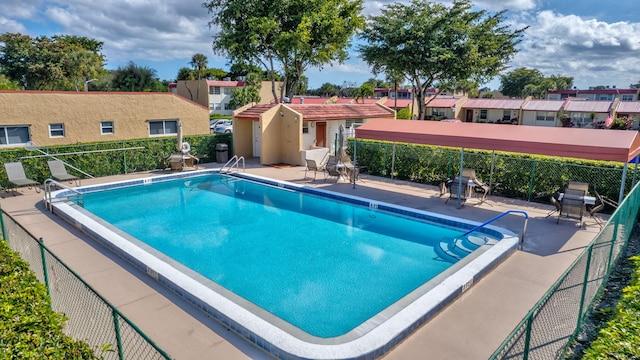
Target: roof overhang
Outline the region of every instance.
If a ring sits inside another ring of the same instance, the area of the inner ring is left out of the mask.
[[[511,125],[400,120],[373,120],[355,129],[357,138],[387,141],[488,150],[493,150],[522,153],[621,162],[629,162],[640,153],[640,138],[637,131],[567,128]]]

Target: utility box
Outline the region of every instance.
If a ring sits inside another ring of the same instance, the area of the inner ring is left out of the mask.
[[[216,144],[216,162],[221,163],[226,163],[228,160],[228,145],[223,143],[220,143]]]

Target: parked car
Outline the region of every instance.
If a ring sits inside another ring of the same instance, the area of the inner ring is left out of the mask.
[[[230,120],[225,120],[216,124],[214,129],[214,133],[231,133],[232,131],[232,121]]]
[[[214,132],[216,125],[217,125],[225,121],[228,121],[228,119],[220,118],[216,119],[211,119],[210,122],[210,133],[214,133]]]

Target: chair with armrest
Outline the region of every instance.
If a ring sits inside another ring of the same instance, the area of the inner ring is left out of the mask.
[[[36,192],[40,192],[40,188],[41,184],[37,181],[27,178],[22,164],[21,162],[7,162],[9,163],[4,163],[4,165],[7,175],[9,183],[13,186],[12,191],[15,196],[15,189],[19,187],[26,187],[30,189],[33,187],[35,188]]]
[[[602,211],[605,207],[605,203],[600,195],[597,191],[594,191],[596,196],[596,204],[589,210],[589,214],[600,227],[602,230],[603,226],[603,221],[599,217],[595,216],[595,214]]]
[[[585,191],[581,190],[566,188],[563,195],[560,205],[561,205],[557,221],[557,224],[562,216],[579,220],[579,225],[582,226],[582,218],[584,213],[585,207],[584,201]]]
[[[465,176],[458,176],[453,179],[449,184],[449,198],[444,202],[446,203],[452,199],[459,199],[463,205],[467,198],[467,190],[469,181],[469,177]]]
[[[65,165],[62,161],[58,160],[50,160],[47,162],[50,170],[51,175],[53,179],[57,181],[62,182],[68,181],[70,184],[75,182],[76,186],[80,186],[81,179],[74,175],[69,174],[66,169]]]

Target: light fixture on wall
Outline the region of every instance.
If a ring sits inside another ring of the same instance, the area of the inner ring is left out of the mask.
[[[298,116],[294,116],[294,120],[296,123],[299,119],[298,118]]]
[[[310,125],[312,128],[315,127],[315,122],[311,122]]]
[[[284,115],[284,114],[281,110],[279,113],[282,118]]]

